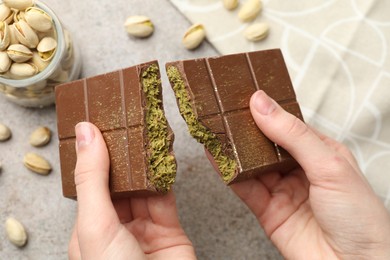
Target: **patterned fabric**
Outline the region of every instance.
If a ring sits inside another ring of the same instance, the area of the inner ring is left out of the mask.
[[[255,43],[248,42],[241,33],[248,25],[239,21],[237,14],[240,6],[231,12],[224,9],[220,0],[170,0],[193,23],[199,22],[205,25],[208,39],[221,54],[225,54],[274,48],[281,48],[291,75],[306,122],[323,132],[348,145],[355,155],[363,171],[376,192],[383,200],[388,209],[390,209],[390,17],[390,1],[372,0],[304,0],[300,1],[264,0],[263,12],[256,18],[256,22],[267,22],[270,26],[270,35],[263,41]]]

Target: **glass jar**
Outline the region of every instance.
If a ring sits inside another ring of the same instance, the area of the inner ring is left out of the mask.
[[[25,107],[42,107],[54,104],[55,99],[54,86],[67,82],[72,81],[79,78],[81,70],[81,59],[76,44],[75,46],[70,34],[63,26],[58,18],[53,11],[44,4],[38,1],[35,1],[35,6],[43,10],[52,18],[57,42],[57,47],[52,59],[45,69],[31,77],[20,79],[12,79],[0,74],[0,92],[9,100]]]

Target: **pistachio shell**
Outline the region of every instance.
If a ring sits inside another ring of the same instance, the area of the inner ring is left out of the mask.
[[[183,45],[188,49],[194,49],[196,48],[201,44],[204,39],[206,35],[205,33],[204,26],[201,24],[195,24],[191,26],[185,33],[182,40]]]
[[[5,225],[5,227],[8,239],[15,245],[19,247],[23,247],[26,244],[27,240],[27,234],[23,225],[17,220],[11,217],[10,217],[6,220]]]
[[[3,0],[3,3],[10,8],[13,8],[19,10],[24,10],[29,7],[32,6],[33,6],[34,2],[33,0]]]
[[[0,54],[0,73],[3,73],[8,71],[11,65],[11,60],[8,56],[7,52],[3,51],[1,51]]]
[[[34,51],[33,54],[32,59],[32,63],[37,67],[39,72],[43,71],[49,64],[51,62],[47,61],[43,61],[40,56],[38,52]]]
[[[37,7],[30,7],[26,9],[24,17],[27,23],[34,29],[40,32],[45,32],[49,31],[52,27],[53,22],[51,16],[49,15],[43,10]]]
[[[42,127],[39,127],[32,132],[29,139],[29,142],[32,146],[39,147],[43,146],[50,142],[51,138],[51,132],[49,128],[40,126]]]
[[[12,77],[16,79],[30,77],[38,73],[38,68],[34,65],[36,64],[28,63],[13,63],[10,68],[10,70],[9,70]]]
[[[267,37],[269,32],[269,25],[265,23],[256,23],[247,27],[243,33],[247,40],[248,39],[250,41],[259,41]]]
[[[5,22],[0,21],[0,51],[1,51],[7,48],[10,43],[10,38],[9,27],[7,23]]]
[[[124,25],[128,33],[133,36],[142,38],[150,36],[153,32],[154,30],[154,26],[152,22],[148,17],[144,16],[131,16],[129,17],[128,17]]]
[[[25,167],[34,172],[42,175],[46,175],[49,174],[52,169],[51,165],[50,164],[46,159],[39,155],[35,153],[30,152],[25,155],[23,161]]]
[[[38,36],[37,35],[34,31],[24,20],[21,20],[16,23],[14,23],[15,28],[16,36],[20,43],[24,44],[25,45],[30,48],[36,48],[39,42]]]
[[[5,124],[0,123],[0,141],[5,141],[11,138],[12,134],[11,131],[8,126],[4,125]]]
[[[223,0],[223,4],[226,9],[229,10],[233,10],[238,7],[239,1],[237,0]]]
[[[244,22],[248,22],[256,18],[257,16],[260,12],[262,8],[262,4],[261,0],[247,0],[243,5],[238,14],[239,19]]]
[[[39,55],[43,61],[47,61],[51,60],[55,53],[57,46],[57,42],[54,38],[50,37],[44,37],[39,43],[37,47],[37,50]]]
[[[0,21],[5,21],[12,13],[11,9],[5,5],[4,4],[0,4]]]
[[[25,62],[32,58],[33,54],[30,49],[25,46],[21,44],[13,44],[8,47],[7,52],[9,58],[16,62],[21,63]]]

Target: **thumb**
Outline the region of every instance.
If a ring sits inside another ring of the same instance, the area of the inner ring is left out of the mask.
[[[349,177],[344,175],[354,171],[346,170],[352,167],[344,157],[333,150],[322,141],[305,123],[295,116],[286,111],[263,91],[260,90],[253,94],[250,103],[250,107],[253,118],[260,129],[268,138],[285,149],[294,157],[304,170],[310,182],[314,184],[319,184],[326,180],[333,182],[335,179]]]
[[[78,204],[78,225],[84,227],[93,226],[95,223],[95,228],[99,228],[98,222],[104,222],[104,216],[108,216],[112,217],[116,216],[114,207],[111,200],[110,195],[108,182],[109,172],[109,158],[108,151],[103,138],[97,127],[90,123],[82,122],[75,126],[76,138],[76,142],[77,160],[75,172],[75,180]],[[79,234],[80,241],[83,234]]]

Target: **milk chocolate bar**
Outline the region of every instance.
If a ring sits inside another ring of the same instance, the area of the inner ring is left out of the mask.
[[[297,166],[297,162],[282,148],[268,139],[257,127],[250,113],[249,104],[251,95],[257,90],[263,90],[280,104],[286,110],[303,120],[302,116],[282,54],[279,49],[236,54],[218,57],[179,61],[166,64],[167,74],[176,97],[180,112],[187,124],[190,133],[198,142],[203,143],[214,159],[223,180],[228,184],[234,183],[270,171],[288,171]]]
[[[74,180],[74,172],[76,163],[75,140],[75,126],[78,122],[87,121],[96,125],[102,133],[108,149],[110,158],[110,167],[109,186],[112,198],[133,196],[158,194],[167,192],[175,179],[176,169],[176,162],[172,150],[174,136],[163,112],[160,75],[157,61],[154,61],[117,71],[61,85],[56,88],[56,103],[59,145],[62,178],[63,196],[70,198],[76,198],[76,192]]]

